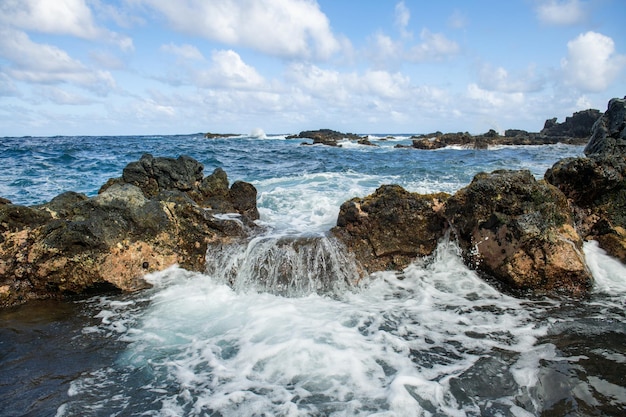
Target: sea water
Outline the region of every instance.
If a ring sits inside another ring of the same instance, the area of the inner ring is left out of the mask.
[[[66,302],[41,302],[0,312],[0,416],[487,416],[620,415],[626,413],[626,267],[603,252],[594,241],[585,243],[584,252],[596,282],[588,300],[520,299],[499,292],[463,264],[456,243],[444,238],[432,256],[417,260],[403,271],[376,273],[355,283],[356,269],[349,255],[327,235],[344,200],[369,194],[382,184],[396,183],[413,192],[454,192],[468,184],[476,173],[504,169],[529,169],[538,179],[559,158],[582,155],[582,147],[565,145],[502,147],[480,150],[458,148],[432,151],[395,148],[396,144],[410,144],[410,135],[370,135],[377,148],[344,141],[343,147],[301,146],[306,140],[287,140],[283,135],[256,135],[206,140],[201,134],[180,136],[0,138],[0,195],[18,204],[39,204],[68,189],[94,195],[107,178],[120,176],[124,166],[147,152],[157,156],[191,155],[205,165],[205,175],[222,166],[231,180],[250,181],[257,189],[263,234],[246,243],[210,249],[205,273],[188,272],[175,266],[147,277],[154,287],[134,294],[110,294]]]

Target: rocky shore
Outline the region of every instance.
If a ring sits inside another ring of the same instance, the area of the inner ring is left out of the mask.
[[[397,185],[383,185],[370,196],[353,199],[342,204],[336,226],[330,232],[356,259],[363,274],[384,270],[401,270],[419,257],[431,255],[445,235],[457,242],[467,265],[504,290],[523,295],[552,295],[585,296],[593,282],[582,249],[583,240],[594,239],[610,254],[626,263],[626,99],[612,99],[605,114],[594,122],[586,139],[585,157],[560,160],[546,172],[544,179],[536,180],[529,171],[499,171],[477,174],[470,184],[453,195],[443,193],[424,195],[409,192]],[[205,271],[207,249],[228,245],[237,240],[246,241],[262,232],[255,222],[259,218],[254,185],[236,180],[231,186],[225,173],[220,167],[205,177],[203,165],[191,157],[159,158],[146,154],[139,160],[126,165],[120,178],[109,179],[95,197],[68,191],[40,206],[20,206],[0,198],[0,308],[33,300],[113,290],[134,291],[147,287],[144,275],[177,264],[192,271]],[[597,111],[578,112],[561,124],[548,120],[540,136],[559,138],[582,133]],[[365,139],[324,130],[302,133],[298,136],[334,146],[342,139]],[[514,132],[514,137],[528,137],[525,133]],[[489,134],[492,141],[499,137]]]
[[[503,289],[517,294],[585,296],[591,287],[592,279],[581,248],[584,240],[595,239],[609,254],[626,263],[626,99],[614,99],[609,102],[608,111],[594,123],[589,142],[585,150],[586,157],[561,160],[545,173],[545,179],[537,181],[529,171],[499,171],[477,174],[469,185],[451,196],[446,194],[424,195],[408,192],[399,186],[384,185],[370,196],[352,199],[342,205],[336,227],[331,232],[353,252],[367,273],[383,270],[401,270],[417,257],[432,254],[438,241],[447,234],[459,244],[466,264]]]

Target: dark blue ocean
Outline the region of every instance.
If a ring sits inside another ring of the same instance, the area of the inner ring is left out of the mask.
[[[186,154],[204,163],[207,176],[218,166],[226,170],[230,181],[245,180],[258,189],[258,206],[266,233],[246,246],[227,248],[204,273],[187,272],[175,266],[148,277],[154,288],[133,294],[104,295],[61,302],[38,302],[0,312],[0,416],[602,416],[626,415],[626,266],[609,257],[592,241],[583,248],[596,284],[588,300],[517,299],[500,293],[463,265],[456,245],[443,240],[434,256],[417,261],[400,273],[376,273],[358,287],[337,289],[322,296],[305,289],[287,296],[266,286],[257,286],[245,265],[280,263],[289,258],[314,286],[317,278],[316,259],[297,260],[280,238],[321,237],[334,226],[341,202],[369,194],[382,184],[396,183],[415,193],[454,192],[468,184],[476,173],[501,169],[528,169],[539,179],[558,159],[582,155],[582,147],[568,145],[499,147],[482,150],[449,148],[432,151],[394,148],[398,144],[410,145],[410,135],[369,135],[376,148],[345,141],[341,147],[301,146],[309,140],[288,140],[282,135],[209,139],[199,134],[171,136],[0,138],[0,195],[16,204],[40,204],[69,189],[94,196],[107,179],[120,176],[124,167],[145,153],[171,157]],[[339,265],[346,260],[329,241],[306,256],[332,257]],[[231,273],[237,269],[234,285]]]

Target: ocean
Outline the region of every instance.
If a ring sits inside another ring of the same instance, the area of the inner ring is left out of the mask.
[[[626,415],[626,266],[604,254],[595,242],[585,242],[584,252],[596,282],[589,299],[519,299],[499,292],[463,264],[455,243],[444,238],[433,256],[417,260],[403,271],[374,273],[356,285],[327,285],[329,279],[353,272],[350,261],[327,236],[344,201],[370,194],[382,184],[399,184],[411,192],[454,192],[468,184],[476,173],[502,169],[528,169],[538,178],[560,158],[582,156],[584,147],[568,145],[497,147],[482,150],[451,148],[429,151],[395,148],[396,144],[411,144],[410,135],[369,135],[376,148],[345,141],[342,147],[301,146],[303,139],[285,139],[286,135],[258,135],[209,140],[200,134],[171,136],[0,138],[0,196],[22,205],[40,204],[69,189],[93,196],[108,178],[121,176],[122,168],[145,153],[170,157],[186,154],[205,164],[205,175],[222,166],[231,181],[248,181],[258,189],[259,221],[267,230],[247,245],[229,247],[209,255],[206,273],[189,272],[175,266],[147,277],[153,288],[132,294],[102,294],[65,301],[44,301],[0,311],[0,417],[12,416],[609,416]],[[312,241],[310,250],[294,252],[291,242]],[[284,263],[290,262],[289,277],[275,278]],[[264,270],[264,280],[258,280],[258,269]]]

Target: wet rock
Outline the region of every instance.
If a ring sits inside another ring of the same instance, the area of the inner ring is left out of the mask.
[[[541,294],[563,293],[570,295],[584,295],[592,285],[592,278],[586,266],[582,249],[582,240],[576,231],[565,196],[555,187],[543,181],[536,181],[529,171],[497,171],[490,174],[478,174],[469,185],[446,201],[445,214],[454,231],[466,262],[478,271],[516,291],[530,291]]]
[[[319,129],[321,130],[309,131],[303,131],[296,135],[292,135],[287,137],[287,139],[295,139],[299,138],[306,139],[313,139],[313,144],[321,144],[329,146],[338,146],[338,142],[346,139],[353,140],[358,140],[362,139],[361,136],[350,133],[343,133],[328,129]]]
[[[585,155],[589,156],[600,155],[626,155],[626,97],[622,99],[615,98],[609,101],[607,111],[597,121],[593,126],[590,139],[584,151]]]
[[[57,298],[67,294],[81,294],[93,288],[115,288],[125,291],[134,291],[148,286],[142,277],[147,273],[161,270],[175,264],[190,270],[204,271],[208,244],[227,242],[247,236],[259,214],[256,208],[256,189],[250,184],[238,182],[228,189],[228,181],[223,171],[217,169],[210,177],[202,178],[203,166],[190,157],[168,158],[154,158],[146,154],[141,160],[127,165],[122,177],[108,181],[97,196],[92,198],[72,192],[59,195],[46,204],[30,207],[7,204],[0,205],[0,307],[15,305],[32,299]],[[222,213],[237,213],[236,219],[216,215]],[[201,204],[210,201],[216,207]],[[222,212],[215,207],[225,208]]]
[[[347,246],[367,272],[394,269],[402,269],[418,256],[430,255],[435,249],[445,230],[445,219],[439,214],[444,202],[449,197],[445,193],[426,195],[408,192],[398,185],[383,185],[375,193],[365,198],[355,198],[342,204],[336,226],[331,232]]]
[[[626,157],[617,155],[593,156],[589,158],[570,158],[559,161],[545,173],[545,180],[558,187],[567,197],[571,203],[579,233],[587,240],[597,240],[602,248],[610,254],[626,262]]]

